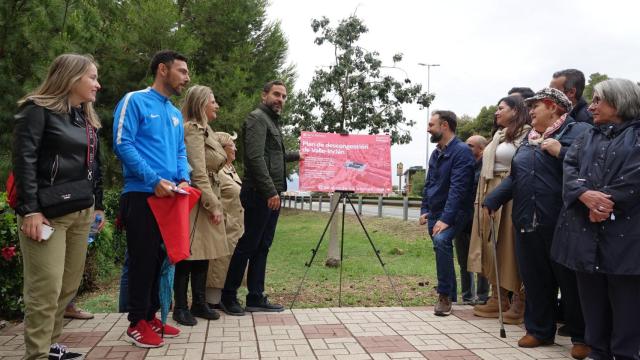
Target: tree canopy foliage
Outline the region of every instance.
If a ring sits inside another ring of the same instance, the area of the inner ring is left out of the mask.
[[[393,66],[384,66],[377,51],[370,51],[356,44],[368,30],[363,21],[354,15],[342,20],[336,27],[330,27],[330,21],[326,17],[312,20],[311,27],[317,35],[314,41],[319,46],[328,45],[334,48],[334,64],[317,69],[307,90],[294,94],[287,118],[288,124],[292,126],[296,135],[301,130],[344,133],[357,132],[367,132],[371,134],[385,133],[390,135],[393,143],[408,143],[411,139],[409,128],[416,123],[405,117],[402,109],[402,105],[416,103],[427,108],[434,96],[422,92],[419,84],[414,85],[408,77],[400,81],[388,74],[395,70],[405,73],[398,65],[402,60],[402,53],[392,57]]]
[[[203,84],[212,88],[221,107],[217,123],[213,124],[214,130],[238,132],[245,117],[258,103],[260,91],[264,83],[275,78],[283,78],[289,82],[293,80],[293,69],[285,66],[287,42],[278,22],[268,22],[266,16],[267,0],[242,0],[236,1],[214,0],[130,0],[108,1],[84,0],[7,0],[0,3],[0,84],[0,162],[7,172],[11,135],[17,100],[38,85],[46,74],[48,66],[57,55],[67,52],[73,52],[93,55],[99,65],[99,78],[102,88],[98,95],[96,107],[104,126],[101,136],[104,149],[111,149],[112,112],[118,100],[126,93],[149,86],[152,80],[148,67],[150,59],[156,51],[167,48],[179,51],[188,56],[192,84]],[[107,184],[118,183],[120,167],[111,151],[102,151]]]

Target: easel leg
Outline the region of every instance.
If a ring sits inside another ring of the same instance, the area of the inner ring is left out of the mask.
[[[338,304],[340,308],[341,306],[342,279],[344,259],[344,231],[345,227],[344,225],[345,221],[346,199],[348,199],[348,195],[345,193],[341,193],[340,200],[342,200],[342,215],[341,236],[340,259],[340,265],[339,288],[339,302]]]
[[[323,240],[330,225],[342,198],[345,195],[341,193],[340,197],[338,201],[332,210],[328,221],[323,231],[321,236],[314,249],[311,249],[312,254],[310,260],[305,263],[306,269],[303,277],[298,287],[295,295],[290,305],[290,309],[293,309],[296,300],[300,293],[303,284],[306,279],[309,270],[317,254],[317,252]],[[343,206],[343,224],[344,222],[344,204]],[[341,252],[341,258],[342,256],[342,250]]]
[[[348,201],[356,216],[375,254],[381,265],[396,296],[401,305],[404,306],[401,298],[394,284],[380,255],[380,251],[376,248],[362,221],[360,216],[356,210],[349,196],[346,196],[346,200]],[[343,211],[343,218],[344,216],[344,209]]]

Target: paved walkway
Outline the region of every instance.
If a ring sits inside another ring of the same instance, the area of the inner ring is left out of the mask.
[[[166,339],[165,347],[149,350],[136,348],[126,342],[124,333],[129,323],[122,314],[97,314],[94,319],[84,321],[76,320],[66,323],[61,342],[75,350],[87,354],[87,359],[349,359],[445,359],[449,360],[494,359],[569,359],[570,342],[568,338],[556,337],[557,345],[531,349],[518,348],[516,342],[525,333],[521,326],[506,326],[507,339],[500,339],[498,321],[474,317],[470,306],[454,306],[454,314],[448,317],[435,317],[430,307],[410,308],[393,307],[379,308],[340,308],[298,309],[275,314],[260,313],[242,317],[224,316],[216,321],[199,321],[196,327],[182,327],[182,335],[173,339]],[[22,325],[0,331],[0,360],[20,359],[24,351]]]

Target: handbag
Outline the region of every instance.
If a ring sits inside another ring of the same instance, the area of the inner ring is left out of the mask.
[[[42,213],[48,218],[54,218],[91,207],[94,202],[94,189],[93,182],[88,179],[82,179],[59,184],[38,190],[38,198]]]
[[[86,178],[66,182],[59,184],[53,184],[48,187],[38,189],[38,198],[42,213],[48,218],[55,218],[91,207],[94,203],[94,191],[93,172],[92,170],[96,153],[97,134],[90,123],[85,119],[81,119],[85,121],[85,126],[87,137],[87,174]],[[76,113],[76,122],[82,118]]]

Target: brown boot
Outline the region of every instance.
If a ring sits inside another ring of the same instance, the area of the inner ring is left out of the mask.
[[[587,345],[579,343],[575,343],[572,348],[571,351],[571,356],[575,359],[581,360],[586,358],[589,354],[591,350],[591,348]]]
[[[520,347],[527,348],[535,348],[541,346],[553,345],[555,340],[551,339],[541,340],[529,334],[527,334],[521,338],[518,342],[518,346]]]
[[[513,293],[512,301],[509,310],[503,313],[503,321],[505,324],[518,325],[524,322],[525,300],[525,293],[523,288],[519,293]]]
[[[476,316],[488,318],[498,318],[499,316],[498,298],[496,288],[492,285],[492,294],[485,305],[478,305],[474,306],[474,315]],[[507,290],[500,288],[500,294],[502,305],[502,311],[505,312],[509,309],[509,305],[508,294]]]
[[[450,299],[448,295],[443,294],[439,294],[439,298],[437,303],[435,304],[434,309],[434,314],[437,316],[447,316],[451,314],[452,310],[452,304]]]

